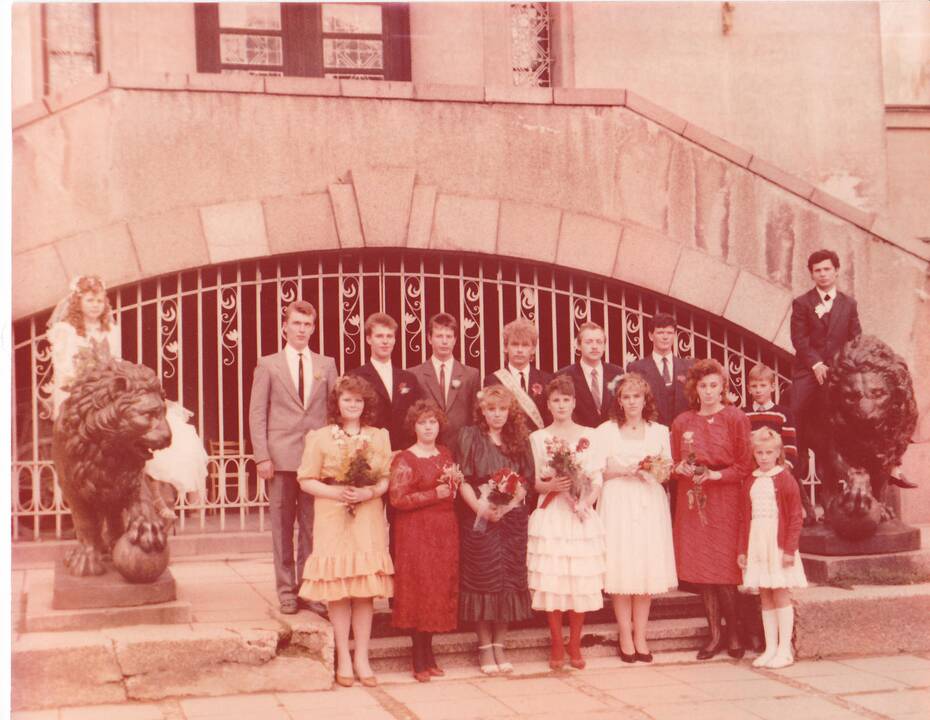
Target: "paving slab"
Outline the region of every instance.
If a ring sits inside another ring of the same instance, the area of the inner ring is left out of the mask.
[[[81,707],[65,708],[60,709],[60,720],[164,720],[164,715],[161,707],[156,704],[143,704],[123,703],[121,704],[99,705]]]
[[[788,684],[765,678],[758,679],[715,682],[696,682],[690,684],[716,699],[725,700],[732,700],[750,698],[767,698],[791,696],[803,694],[803,690]]]
[[[324,714],[328,717],[331,712],[338,713],[358,712],[367,716],[370,709],[380,707],[378,699],[359,684],[349,688],[338,687],[329,692],[280,692],[275,694],[279,704],[297,717],[304,711],[311,710],[317,713]]]
[[[276,694],[237,695],[239,694],[208,698],[197,698],[180,700],[179,705],[187,718],[194,718],[225,713],[231,718],[243,718],[250,717],[254,718],[265,717],[267,713],[279,711],[283,708]]]
[[[412,702],[407,704],[410,710],[418,717],[431,720],[469,720],[481,718],[495,718],[516,717],[517,713],[502,702],[487,696],[465,700],[436,700],[425,702]]]
[[[831,675],[802,678],[803,683],[823,693],[838,695],[853,693],[903,689],[905,684],[886,677],[862,671],[854,671],[856,672],[839,675]]]
[[[608,694],[629,705],[639,708],[655,705],[673,703],[687,703],[691,704],[702,701],[706,701],[715,699],[708,693],[696,686],[683,683],[676,684],[650,687],[626,688],[618,690],[608,690]]]
[[[657,669],[632,667],[628,669],[587,673],[584,677],[584,684],[603,690],[609,690],[629,688],[649,687],[680,684],[682,683]]]
[[[760,720],[757,716],[746,710],[739,708],[728,702],[718,701],[698,702],[683,708],[681,704],[676,703],[654,704],[641,708],[645,713],[654,720]]]
[[[546,694],[536,694],[496,696],[499,701],[521,715],[527,713],[554,713],[567,718],[576,713],[604,710],[609,710],[613,705],[601,701],[584,693],[574,690],[567,692],[561,692],[550,695]]]
[[[896,718],[905,714],[915,714],[922,713],[924,718],[930,717],[930,690],[912,690],[893,692],[883,692],[850,696],[845,697],[849,702],[876,712]]]
[[[805,695],[801,696],[774,698],[757,698],[737,701],[733,706],[748,711],[763,720],[818,720],[861,720],[862,715],[826,698]]]
[[[11,720],[60,720],[59,711],[58,709],[51,709],[47,710],[23,711],[12,712],[11,716]]]

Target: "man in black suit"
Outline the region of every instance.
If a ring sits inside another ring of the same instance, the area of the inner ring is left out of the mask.
[[[534,324],[525,318],[520,318],[505,325],[503,332],[503,341],[507,361],[504,367],[486,376],[484,386],[502,384],[512,392],[528,421],[527,426],[530,431],[542,428],[551,423],[552,418],[546,401],[545,390],[553,375],[540,370],[531,365],[537,349],[538,333]]]
[[[457,322],[454,317],[446,313],[438,313],[429,320],[428,329],[432,355],[427,361],[410,369],[425,397],[434,399],[446,414],[447,424],[439,439],[439,443],[451,449],[455,448],[458,432],[461,428],[474,423],[474,410],[476,395],[481,385],[478,371],[455,360],[453,354],[456,341]]]
[[[840,265],[838,255],[833,250],[818,250],[809,256],[807,266],[816,287],[793,300],[790,328],[795,355],[791,393],[793,414],[796,424],[799,456],[797,474],[799,480],[807,476],[809,469],[808,448],[814,451],[821,475],[832,472],[830,465],[830,433],[827,418],[827,402],[825,384],[832,360],[845,343],[861,334],[861,330],[856,301],[836,288]]]
[[[365,338],[371,352],[369,362],[349,373],[364,378],[373,388],[380,401],[373,425],[389,430],[392,451],[404,449],[410,446],[415,440],[404,427],[407,411],[414,402],[423,396],[414,374],[392,364],[392,355],[396,342],[397,323],[391,316],[379,312],[369,316],[365,323]]]
[[[565,374],[571,378],[575,386],[576,404],[573,418],[576,423],[590,427],[597,427],[609,418],[617,380],[623,373],[622,366],[602,362],[606,343],[606,334],[600,325],[589,321],[579,326],[575,341],[576,350],[580,353],[580,360],[559,370],[557,374]]]
[[[649,384],[654,397],[660,423],[669,426],[677,415],[690,408],[685,393],[685,383],[687,374],[694,362],[692,358],[680,358],[673,356],[676,338],[676,324],[674,318],[666,314],[656,314],[651,322],[648,336],[652,346],[651,355],[638,360],[631,361],[627,367],[627,372],[636,372],[644,376]]]

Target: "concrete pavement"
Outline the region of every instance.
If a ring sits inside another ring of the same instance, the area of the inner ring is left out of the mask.
[[[379,688],[352,687],[314,692],[284,692],[165,700],[158,703],[129,703],[118,705],[98,705],[13,713],[12,720],[253,720],[351,720],[464,720],[472,718],[509,718],[524,720],[556,720],[560,718],[654,720],[851,720],[871,719],[922,720],[930,716],[930,655],[873,656],[819,661],[802,661],[780,671],[754,670],[747,659],[737,662],[729,660],[695,663],[691,652],[661,654],[652,666],[623,664],[618,658],[592,658],[584,671],[550,673],[544,663],[522,663],[511,677],[484,678],[473,668],[452,668],[446,677],[423,684],[415,683],[408,673],[381,674]]]

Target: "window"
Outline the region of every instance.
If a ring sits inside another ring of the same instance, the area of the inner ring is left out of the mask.
[[[410,80],[409,10],[407,4],[303,3],[221,3],[195,5],[198,72],[237,73],[317,77]]]
[[[97,5],[90,3],[48,3],[41,6],[42,37],[44,62],[43,69],[45,94],[59,90],[94,74],[99,72]]]
[[[513,82],[515,86],[550,87],[553,61],[550,36],[552,19],[548,3],[511,3],[511,47]]]

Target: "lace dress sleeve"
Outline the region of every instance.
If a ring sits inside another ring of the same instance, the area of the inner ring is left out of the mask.
[[[390,503],[395,509],[403,511],[414,510],[435,503],[439,499],[435,489],[423,490],[419,489],[420,484],[417,470],[414,466],[408,453],[403,452],[397,455],[391,467],[389,494]]]

